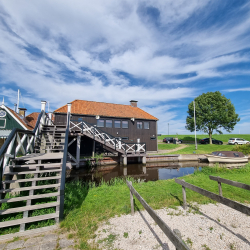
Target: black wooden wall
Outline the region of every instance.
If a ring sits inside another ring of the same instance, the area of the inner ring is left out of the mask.
[[[130,121],[132,120],[128,118],[106,117],[100,117],[100,119],[107,120],[112,120],[113,122],[112,128],[107,128],[104,122],[104,127],[98,128],[109,134],[116,137],[121,137],[124,142],[131,143],[136,143],[139,138],[141,143],[146,143],[146,151],[157,151],[157,121],[151,120],[135,119],[135,121]],[[97,124],[96,116],[89,116],[71,114],[71,120],[78,120],[82,119],[84,121],[93,125]],[[66,125],[66,114],[61,114],[55,113],[55,125]],[[128,128],[114,128],[114,120],[124,121],[128,121]],[[137,129],[137,122],[142,122],[142,129]],[[149,122],[149,129],[144,129],[144,122]]]

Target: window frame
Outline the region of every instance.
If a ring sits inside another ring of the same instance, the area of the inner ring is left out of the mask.
[[[5,128],[6,126],[6,119],[2,118],[0,118],[0,120],[4,121],[4,126],[0,126],[0,128]]]
[[[113,128],[113,120],[109,119],[106,119],[105,122],[105,127],[108,128]],[[109,126],[107,126],[107,122],[110,121],[111,121],[111,127]]]
[[[148,129],[149,130],[150,129],[150,125],[149,121],[145,121],[147,122],[144,122],[143,126],[144,124],[143,128],[144,126],[144,129]],[[145,124],[148,124],[148,128],[145,128]]]
[[[143,129],[143,122],[141,122],[137,121],[137,129]],[[139,124],[141,124],[141,127],[138,127]]]
[[[121,122],[122,126],[123,129],[128,129],[129,127],[129,122],[127,121],[122,121],[122,124]],[[127,127],[125,127],[124,128],[123,123],[127,123]]]
[[[121,128],[121,120],[114,120],[114,128],[119,129]],[[116,122],[119,122],[119,127],[116,127]]]
[[[97,122],[96,126],[100,128],[106,127],[105,126],[105,120],[103,119],[98,119]],[[103,126],[98,126],[98,122],[101,122],[99,121],[103,121]]]

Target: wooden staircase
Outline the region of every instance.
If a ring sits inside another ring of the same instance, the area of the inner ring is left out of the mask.
[[[64,149],[68,142],[68,136],[69,130],[64,126],[58,126],[42,124],[42,126],[35,126],[40,130],[38,134],[36,131],[30,132],[15,129],[6,143],[0,151],[0,167],[3,174],[0,183],[0,202],[1,206],[0,215],[0,229],[15,226],[20,226],[20,231],[24,231],[30,228],[35,221],[36,224],[42,221],[53,220],[57,223],[63,218],[64,194],[66,167],[70,168],[71,164],[67,162],[67,153]],[[26,145],[32,143],[30,134],[34,137],[33,140],[34,147],[28,147],[33,149],[33,153],[29,153],[21,157],[16,157],[21,147],[23,151],[26,151]],[[27,132],[29,136],[26,136],[30,141],[26,143],[22,139]],[[21,146],[17,143],[23,143]]]

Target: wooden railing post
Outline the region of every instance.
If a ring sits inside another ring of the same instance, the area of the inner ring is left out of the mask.
[[[184,186],[182,186],[183,202],[183,208],[186,209],[187,208],[186,197],[186,191]]]
[[[221,181],[220,183],[218,180],[218,184],[219,194],[221,196],[223,196],[222,191]]]
[[[134,215],[134,203],[133,194],[130,188],[130,196],[131,210],[131,214]],[[128,181],[131,186],[132,186],[132,181]]]
[[[181,232],[177,229],[173,229],[173,233],[181,240],[182,240]],[[177,246],[176,249],[177,250],[179,250]]]

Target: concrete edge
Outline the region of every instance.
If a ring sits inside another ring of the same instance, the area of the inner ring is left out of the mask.
[[[48,233],[46,232],[53,231],[59,229],[59,224],[51,226],[35,229],[27,230],[23,232],[19,232],[5,235],[1,235],[0,237],[0,241],[5,241],[11,239],[15,237],[22,237],[34,235],[44,233]]]

